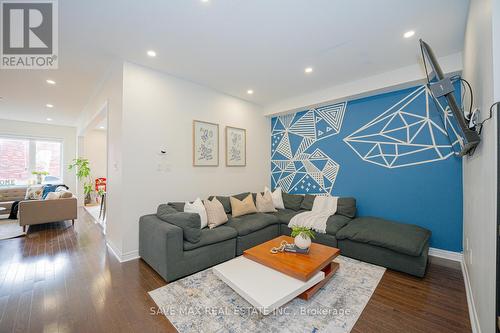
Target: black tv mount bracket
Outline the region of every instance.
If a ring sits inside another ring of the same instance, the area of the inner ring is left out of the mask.
[[[434,97],[437,98],[444,96],[450,93],[454,92],[455,89],[454,89],[452,81],[450,78],[446,78],[439,81],[429,84],[429,87]]]

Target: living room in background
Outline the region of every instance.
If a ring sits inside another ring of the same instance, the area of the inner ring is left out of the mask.
[[[462,160],[454,155],[442,121],[439,114],[446,107],[435,104],[428,90],[422,85],[411,88],[340,103],[319,106],[313,109],[272,118],[271,179],[273,188],[281,186],[285,192],[301,194],[328,194],[356,197],[359,216],[375,216],[404,223],[419,225],[432,231],[431,246],[448,251],[462,252]],[[460,86],[455,94],[460,100]]]
[[[31,137],[21,137],[0,135],[0,179],[5,180],[12,180],[15,185],[26,185],[33,182],[37,182],[45,180],[49,183],[63,183],[63,174],[62,170],[63,166],[63,144],[62,140],[37,138]],[[41,177],[37,178],[37,172]]]

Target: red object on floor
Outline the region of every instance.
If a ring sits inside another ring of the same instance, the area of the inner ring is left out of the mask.
[[[101,188],[106,192],[106,183],[107,179],[105,178],[96,178],[95,181],[95,190],[98,191],[100,187]]]

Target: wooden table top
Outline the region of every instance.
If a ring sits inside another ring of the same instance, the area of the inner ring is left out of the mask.
[[[299,254],[287,252],[273,254],[269,251],[274,247],[279,247],[282,241],[293,244],[293,238],[286,236],[281,236],[261,244],[247,250],[242,254],[247,258],[253,260],[261,264],[303,281],[307,281],[315,275],[319,271],[332,262],[332,260],[340,254],[340,250],[335,248],[316,243],[312,243],[308,254]]]

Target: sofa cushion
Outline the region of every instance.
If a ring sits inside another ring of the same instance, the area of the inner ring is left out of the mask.
[[[315,197],[317,196],[313,195],[306,194],[301,204],[300,208],[304,210],[312,210],[313,205]]]
[[[289,193],[282,192],[282,197],[284,205],[285,208],[290,209],[297,211],[301,208],[302,200],[303,202],[304,197],[303,195],[291,194],[287,194]]]
[[[336,238],[340,240],[347,239],[357,242],[369,244],[389,249],[401,253],[412,256],[420,256],[431,235],[431,231],[415,225],[403,224],[390,221],[378,218],[370,217],[362,217],[354,219],[336,233]]]
[[[183,248],[187,251],[191,250],[212,244],[218,243],[223,241],[237,237],[237,233],[235,229],[225,226],[219,226],[216,228],[210,229],[206,228],[201,230],[201,234],[200,239],[197,243],[193,243],[186,241],[183,242]]]
[[[304,212],[304,210],[298,211],[293,210],[289,209],[281,209],[276,212],[271,214],[277,217],[280,223],[284,224],[288,224],[293,216],[294,216],[300,213]]]
[[[172,206],[170,202],[169,204],[161,204],[158,206],[156,216],[157,214],[158,218],[162,219],[162,216],[179,212],[181,212],[184,210],[180,211],[179,211],[173,206]]]
[[[337,204],[337,210],[336,214],[339,214],[347,217],[354,218],[356,215],[356,199],[352,197],[339,197]]]
[[[279,223],[279,219],[271,214],[263,213],[256,213],[254,214],[246,215],[238,217],[231,217],[226,225],[235,229],[239,236],[244,236],[253,232],[264,228],[270,225]]]
[[[337,232],[342,228],[348,224],[352,219],[343,215],[335,214],[328,218],[327,223],[326,229],[326,233],[333,236],[336,236]]]
[[[196,243],[200,241],[202,231],[201,228],[201,222],[200,215],[195,213],[178,212],[172,207],[168,205],[160,204],[157,210],[157,217],[162,220],[169,223],[177,226],[183,229],[183,238],[187,241],[192,243]]]

